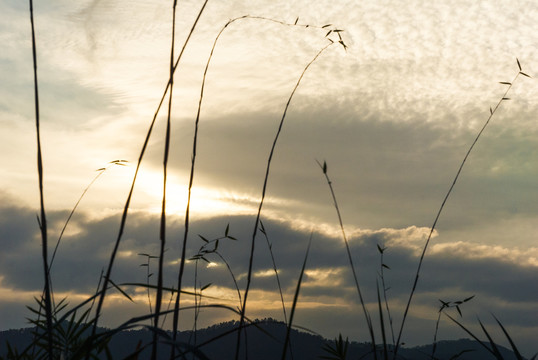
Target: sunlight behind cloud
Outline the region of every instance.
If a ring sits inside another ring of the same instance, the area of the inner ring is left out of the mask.
[[[462,257],[468,259],[496,259],[507,262],[517,263],[521,265],[533,267],[538,267],[538,248],[534,247],[528,248],[523,250],[518,248],[508,248],[504,246],[487,244],[475,244],[458,241],[459,242],[436,244],[432,245],[431,252],[434,254],[440,253],[447,254],[457,257]]]
[[[259,195],[254,195],[224,188],[194,185],[192,190],[190,210],[193,215],[202,219],[224,214],[233,215],[254,215],[259,207]],[[141,171],[137,178],[136,186],[140,207],[152,213],[160,213],[162,201],[162,174],[155,171]],[[167,213],[183,216],[186,208],[188,196],[188,188],[178,176],[169,174],[167,188]],[[289,209],[301,206],[300,202],[277,197],[267,196],[264,201],[266,210],[264,212],[268,218],[283,219]],[[312,227],[312,221],[303,227]]]
[[[260,270],[260,271],[253,273],[254,277],[265,278],[275,276],[275,272],[274,269],[267,269],[265,270]]]
[[[191,203],[191,212],[197,216],[204,217],[209,217],[224,213],[235,214],[239,214],[252,213],[254,210],[249,201],[235,201],[233,197],[226,196],[225,192],[214,188],[198,187],[194,186],[192,190]],[[162,191],[162,174],[155,172],[144,171],[140,173],[137,182],[137,189],[144,194],[147,210],[153,213],[161,213]],[[167,187],[167,213],[183,216],[186,208],[188,197],[188,189],[186,185],[182,185],[178,177],[169,175]],[[244,200],[250,199],[246,196],[242,196]]]
[[[401,315],[414,273],[437,209],[467,149],[519,70],[538,76],[537,0],[431,1],[352,0],[286,1],[233,0],[208,3],[175,73],[171,115],[171,142],[166,204],[167,240],[158,236],[164,184],[162,166],[167,105],[157,116],[136,181],[125,230],[111,277],[115,282],[156,282],[157,261],[147,259],[147,268],[140,268],[140,253],[157,254],[160,244],[166,244],[163,275],[166,286],[173,286],[182,255],[188,259],[204,250],[199,234],[215,240],[228,224],[235,240],[225,241],[207,253],[207,262],[186,260],[185,289],[191,291],[212,282],[204,292],[235,308],[239,305],[235,284],[243,291],[249,269],[249,251],[257,233],[248,316],[282,316],[282,309],[272,267],[276,263],[286,303],[290,306],[309,235],[312,243],[299,302],[298,314],[328,332],[348,331],[343,322],[357,316],[359,308],[345,252],[344,237],[329,189],[315,160],[327,161],[347,240],[364,286],[368,309],[376,311],[375,290],[381,247],[387,249],[385,261],[392,270],[385,273],[391,288],[391,307]],[[81,301],[91,295],[113,244],[144,140],[168,80],[172,24],[171,3],[146,1],[54,0],[36,4],[36,19],[45,198],[49,235],[54,241],[70,211],[99,169],[114,159],[130,160],[126,167],[115,166],[91,186],[66,231],[51,274],[57,297],[69,295],[69,301]],[[411,313],[416,319],[436,321],[438,297],[477,293],[483,308],[493,312],[509,310],[510,322],[523,325],[536,302],[537,232],[536,152],[538,82],[520,75],[469,158],[432,237]],[[40,206],[37,180],[31,40],[27,6],[16,0],[0,2],[0,39],[6,46],[0,57],[3,84],[0,88],[0,194],[2,198],[0,222],[0,318],[23,313],[12,306],[41,293],[39,229],[34,217]],[[267,233],[254,221],[260,202],[267,157],[286,103],[308,61],[337,34],[319,26],[331,23],[341,31],[347,50],[336,43],[305,72],[290,105],[273,160],[261,216]],[[188,234],[184,225],[195,120],[205,68],[215,37],[228,21],[248,14],[306,26],[290,26],[270,20],[246,17],[226,26],[213,53],[204,88]],[[126,287],[139,303],[132,304],[114,289],[106,305],[112,320],[121,323],[125,317],[148,311],[147,288]],[[175,52],[177,56],[203,1],[189,0],[178,3]],[[423,325],[408,328],[418,338],[430,335]],[[208,323],[236,316],[234,312],[208,318]],[[192,305],[194,300],[186,295],[184,305]],[[184,254],[181,234],[187,234]],[[522,340],[533,346],[533,336]]]
[[[321,268],[317,269],[305,270],[306,279],[303,285],[305,287],[335,287],[341,284],[342,280],[342,275],[344,271],[344,268]]]

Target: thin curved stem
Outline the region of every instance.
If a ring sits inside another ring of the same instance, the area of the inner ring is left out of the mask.
[[[255,245],[261,213],[263,206],[266,193],[271,163],[276,147],[276,145],[284,123],[288,109],[295,93],[299,86],[305,74],[309,68],[327,48],[334,44],[331,42],[322,48],[306,66],[300,76],[288,99],[276,134],[268,157],[265,175],[263,184],[262,193],[255,221],[252,236],[246,287],[243,299],[243,305],[241,310],[241,314],[239,326],[239,330],[243,327],[245,318],[248,295],[251,282],[252,274]],[[238,360],[241,338],[241,331],[238,332],[238,336],[237,338],[235,359]]]
[[[493,109],[490,108],[490,113],[486,121],[480,130],[472,143],[466,153],[446,194],[436,215],[421,254],[414,280],[411,292],[410,293],[404,313],[395,346],[394,355],[395,360],[398,351],[405,323],[413,296],[416,290],[421,269],[426,252],[431,239],[436,227],[438,221],[446,203],[453,190],[465,164],[471,152],[492,118],[503,101],[508,100],[506,96],[521,73],[521,68],[520,70],[511,83],[507,83],[509,86],[501,98]]]

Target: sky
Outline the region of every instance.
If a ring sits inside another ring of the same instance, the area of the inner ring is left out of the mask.
[[[512,85],[470,155],[440,217],[425,258],[402,340],[411,345],[432,342],[440,302],[476,297],[462,305],[462,323],[479,333],[477,316],[502,344],[506,343],[491,314],[499,318],[528,357],[538,351],[534,341],[538,328],[538,245],[537,134],[538,86],[535,79],[519,75],[518,59],[524,74],[538,75],[538,4],[532,0],[436,1],[413,0],[399,1],[209,1],[189,42],[174,78],[170,154],[167,189],[168,239],[165,261],[165,284],[174,285],[177,274],[186,204],[194,128],[205,65],[216,37],[230,19],[251,15],[227,26],[217,42],[207,74],[201,108],[187,257],[194,256],[203,244],[198,234],[211,240],[223,236],[226,226],[237,240],[223,240],[218,248],[244,291],[251,237],[269,153],[287,102],[305,67],[332,38],[334,42],[308,67],[290,103],[271,164],[266,197],[261,216],[268,237],[257,233],[253,280],[247,312],[249,317],[284,319],[269,250],[270,242],[289,310],[309,238],[313,239],[294,322],[332,339],[340,333],[358,341],[368,340],[330,189],[317,162],[326,162],[367,306],[377,312],[376,280],[380,280],[380,255],[376,245],[387,248],[382,261],[390,268],[383,271],[394,327],[398,329],[430,227],[469,147],[507,89]],[[45,194],[51,251],[70,212],[84,190],[88,188],[64,234],[51,270],[55,296],[75,304],[92,294],[111,252],[143,141],[168,80],[172,21],[172,1],[54,1],[35,4],[35,15]],[[29,5],[15,0],[0,1],[0,129],[0,322],[2,329],[26,327],[27,308],[43,287],[40,238],[36,215],[39,211]],[[144,253],[158,255],[166,110],[160,112],[138,176],[117,263],[111,276],[115,283],[147,281]],[[198,285],[212,284],[203,292],[234,308],[238,303],[234,282],[223,261],[215,253],[209,264],[198,264]],[[112,326],[149,311],[148,296],[143,288],[125,287],[136,302],[132,303],[113,292],[105,304],[105,325]],[[177,9],[176,56],[183,44],[203,2],[179,0]],[[467,335],[443,315],[438,338],[457,339]],[[234,318],[230,313],[207,310],[201,314],[200,324],[209,325]],[[187,263],[186,281],[193,287],[195,262]],[[339,30],[347,49],[339,45],[336,31],[327,36],[328,29]],[[182,328],[191,328],[193,315],[187,314]],[[128,160],[125,167],[109,163],[115,160]],[[156,262],[152,259],[149,268],[155,272]],[[104,166],[106,170],[89,186]]]

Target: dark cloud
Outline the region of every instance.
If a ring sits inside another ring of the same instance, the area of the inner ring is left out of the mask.
[[[434,251],[426,256],[412,308],[412,317],[407,328],[413,339],[425,321],[432,329],[440,299],[454,301],[476,294],[475,299],[461,307],[465,314],[477,313],[486,318],[489,310],[505,320],[506,325],[515,330],[532,328],[536,322],[532,309],[538,294],[534,267],[524,266],[484,254],[482,258],[470,258],[449,252]],[[336,328],[354,334],[354,326],[362,321],[358,298],[342,240],[314,230],[300,301],[298,313],[306,326],[325,329],[324,335]],[[376,245],[386,246],[383,262],[391,268],[384,271],[388,297],[392,304],[395,321],[400,321],[401,312],[409,294],[418,259],[414,249],[423,245],[424,228],[365,230],[349,236],[350,246],[364,298],[374,314],[377,299],[376,284],[380,270],[380,255]],[[73,232],[67,232],[58,251],[52,273],[54,289],[57,293],[91,293],[96,287],[100,271],[107,263],[118,229],[119,217],[115,215],[98,219],[87,218],[85,214],[79,213],[72,219]],[[40,251],[35,214],[32,210],[16,206],[8,201],[3,203],[1,212],[17,215],[9,217],[14,221],[2,224],[2,243],[4,247],[0,269],[2,288],[14,291],[39,291],[42,285]],[[230,216],[192,221],[187,257],[193,256],[204,243],[197,234],[210,240],[222,237],[229,223],[229,234],[238,240],[221,239],[217,250],[228,263],[241,288],[245,286],[250,240],[254,218],[250,216]],[[146,268],[139,266],[147,260],[137,253],[158,254],[158,217],[137,212],[130,215],[112,277],[116,283],[131,282],[146,283]],[[281,282],[287,301],[291,299],[310,236],[308,232],[293,230],[289,224],[267,218],[263,220],[279,272]],[[272,271],[273,267],[265,238],[259,232],[256,242],[252,288],[254,301],[271,301],[278,305],[268,313],[279,315],[277,285]],[[216,254],[208,254],[206,258],[218,266],[210,267],[204,262],[199,263],[197,284],[212,283],[212,287],[234,289],[232,278],[222,261]],[[181,219],[171,217],[169,223],[169,238],[166,256],[165,283],[173,287],[177,277],[177,265],[168,263],[179,258],[179,245],[183,231]],[[189,262],[185,276],[187,285],[192,287],[194,276],[194,262]],[[344,317],[347,312],[353,314],[354,320],[346,319],[335,323],[325,322],[327,316]],[[51,224],[61,223],[67,212],[50,213]],[[141,302],[125,313],[142,313],[148,309]],[[152,259],[150,271],[155,273],[157,261]],[[253,315],[264,311],[252,305]],[[138,294],[132,286],[126,290],[133,295]],[[120,321],[117,314],[111,314],[111,320]],[[25,312],[20,309],[21,323]],[[454,328],[447,334],[457,334]],[[109,307],[117,307],[113,301]]]
[[[346,223],[367,228],[394,227],[406,227],[410,224],[430,226],[463,158],[479,130],[463,128],[455,130],[427,121],[422,113],[412,122],[397,122],[388,115],[372,114],[363,119],[346,104],[339,108],[331,107],[295,110],[292,104],[274,155],[268,186],[268,196],[295,202],[284,209],[270,208],[277,211],[288,212],[330,221],[334,219],[330,195],[322,174],[315,160],[326,161]],[[529,216],[536,212],[536,198],[531,179],[538,173],[535,163],[535,132],[491,124],[475,147],[448,202],[439,225],[444,230],[459,228],[479,228],[496,220]],[[267,158],[281,115],[278,109],[266,114],[250,113],[201,119],[195,185],[216,187],[229,191],[240,191],[256,198],[260,196]],[[173,156],[173,167],[182,172],[188,171],[192,142],[192,124],[182,123],[176,128]],[[162,161],[160,152],[150,154],[149,161],[157,168]]]

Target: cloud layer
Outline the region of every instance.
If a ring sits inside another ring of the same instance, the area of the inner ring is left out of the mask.
[[[221,240],[220,249],[243,289],[254,213],[259,201],[267,158],[288,98],[304,68],[327,42],[325,24],[341,30],[348,51],[333,45],[306,72],[288,110],[272,164],[263,216],[288,303],[291,298],[311,230],[313,241],[297,321],[332,338],[339,331],[364,340],[357,326],[362,320],[329,189],[315,160],[326,161],[369,306],[375,306],[375,281],[381,267],[377,245],[386,246],[386,279],[396,324],[405,305],[419,255],[432,222],[467,150],[501,97],[518,72],[517,57],[527,74],[538,75],[538,37],[535,28],[538,9],[533,1],[483,1],[475,3],[410,0],[404,4],[387,1],[318,1],[270,2],[237,0],[232,2],[209,2],[176,72],[172,118],[172,149],[169,170],[169,245],[165,277],[175,279],[191,159],[194,123],[204,68],[215,38],[228,20],[249,14],[309,26],[291,27],[269,20],[246,18],[229,25],[219,39],[207,75],[201,112],[192,208],[193,220],[188,256],[194,255],[202,244],[197,233],[210,239],[221,236],[227,224],[238,241]],[[171,25],[170,5],[161,2],[88,0],[76,2],[53,1],[36,6],[40,93],[45,169],[46,204],[55,237],[76,200],[101,168],[116,159],[130,160],[129,166],[109,168],[88,191],[60,246],[52,272],[55,292],[76,302],[94,291],[102,267],[106,264],[143,140],[167,82]],[[427,255],[413,307],[406,342],[429,343],[440,299],[456,300],[476,294],[463,310],[468,323],[474,323],[474,313],[489,322],[488,310],[498,315],[530,353],[536,328],[536,292],[538,192],[535,187],[538,127],[535,120],[538,90],[536,81],[520,75],[474,148],[445,207]],[[0,244],[0,309],[3,326],[21,326],[25,315],[20,299],[29,302],[41,289],[40,245],[35,217],[37,201],[32,69],[28,9],[16,0],[0,3],[1,74],[0,101]],[[162,177],[164,118],[162,111],[154,127],[135,190],[129,222],[113,277],[116,282],[146,281],[143,253],[156,254]],[[251,315],[281,317],[279,298],[265,239],[258,234]],[[200,284],[213,283],[207,292],[236,305],[233,281],[221,259],[213,254],[211,266],[199,266]],[[132,305],[113,297],[107,306],[111,323],[148,311],[144,290],[129,287],[137,302]],[[178,47],[183,42],[202,3],[182,0],[177,30]],[[445,319],[441,328],[446,338],[464,336]],[[228,314],[211,312],[204,321],[227,318]],[[190,262],[187,277],[193,286],[194,262]]]
[[[428,342],[433,330],[440,299],[454,301],[477,295],[473,301],[463,306],[464,320],[472,326],[474,313],[489,322],[488,311],[498,315],[526,349],[530,350],[530,335],[536,328],[533,309],[536,297],[536,264],[528,260],[538,258],[538,248],[528,249],[524,252],[498,247],[465,243],[438,243],[435,236],[421,273],[418,291],[414,299],[405,342]],[[361,340],[367,335],[360,333],[361,313],[343,242],[340,237],[327,235],[315,228],[298,310],[298,323],[331,337],[342,330]],[[429,230],[425,228],[409,227],[392,229],[360,230],[348,236],[362,291],[371,312],[375,313],[376,300],[375,283],[379,279],[381,260],[377,245],[387,248],[382,262],[391,268],[383,270],[394,321],[398,324],[410,290],[420,251]],[[31,304],[31,294],[39,293],[43,280],[34,274],[40,274],[40,256],[38,235],[33,212],[29,209],[4,204],[1,212],[15,215],[9,223],[2,223],[1,291],[5,294],[0,309],[10,328],[23,326],[23,318],[28,315],[22,303]],[[107,263],[119,221],[116,215],[93,221],[80,212],[73,219],[56,256],[52,272],[54,290],[59,295],[67,295],[71,302],[75,303],[95,290],[100,271]],[[268,238],[258,232],[249,315],[256,317],[270,316],[283,319],[281,304],[267,241],[270,243],[287,305],[291,301],[310,234],[305,231],[292,229],[292,224],[267,218],[262,220]],[[228,223],[231,233],[237,240],[224,239],[219,242],[218,252],[205,255],[209,263],[200,261],[198,265],[197,286],[212,285],[204,292],[219,299],[206,301],[237,306],[238,300],[233,279],[223,260],[227,262],[241,290],[245,287],[251,233],[254,220],[253,216],[230,216],[193,221],[187,256],[194,256],[204,243],[196,234],[212,240],[223,236]],[[155,254],[158,250],[158,217],[139,213],[130,215],[113,276],[115,283],[145,283],[147,258],[139,253]],[[136,300],[131,304],[115,295],[107,306],[106,323],[112,325],[149,311],[145,289],[130,286],[125,288]],[[182,235],[181,219],[171,219],[165,265],[166,285],[173,286],[177,275],[180,239]],[[463,336],[445,319],[442,324],[443,334],[449,338]],[[188,287],[194,286],[194,261],[189,261],[185,278]],[[51,213],[50,220],[57,230],[67,213]],[[204,323],[234,317],[226,313],[218,313],[203,319]],[[333,321],[325,322],[324,312],[334,314]],[[156,272],[156,260],[152,259],[148,271]],[[114,312],[117,306],[125,306],[126,311]]]

